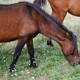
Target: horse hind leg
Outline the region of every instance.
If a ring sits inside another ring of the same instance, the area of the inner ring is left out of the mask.
[[[52,48],[54,45],[52,43],[51,39],[48,39],[47,41],[47,45],[50,45]]]
[[[32,67],[36,68],[37,67],[35,62],[34,55],[34,51],[33,44],[33,40],[32,39],[27,42],[28,52],[30,56],[30,63],[31,61],[30,67]]]
[[[19,40],[18,39],[18,43],[15,49],[15,54],[14,52],[13,60],[10,66],[9,70],[11,73],[14,69],[16,63],[21,53],[21,51],[23,47],[27,40],[23,38]]]

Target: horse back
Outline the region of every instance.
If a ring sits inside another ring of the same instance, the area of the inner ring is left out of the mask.
[[[14,40],[19,38],[20,35],[23,36],[31,33],[31,31],[32,31],[35,24],[35,22],[32,17],[31,15],[32,13],[32,8],[26,7],[28,6],[24,3],[15,3],[17,4],[7,5],[0,5],[0,42],[5,42]],[[33,33],[35,32],[32,32],[32,34]]]

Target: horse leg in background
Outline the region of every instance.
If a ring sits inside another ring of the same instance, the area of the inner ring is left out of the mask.
[[[62,11],[58,12],[60,11],[55,12],[52,7],[52,16],[56,18],[57,19],[62,23],[66,15],[67,11],[65,12],[60,12]],[[51,41],[51,39],[48,39],[47,41],[47,45],[50,45],[52,48],[54,46]],[[58,15],[58,13],[59,13],[59,14]],[[56,34],[57,34],[57,33],[56,32]]]
[[[13,58],[13,60],[10,66],[9,70],[11,73],[13,69],[14,70],[15,65],[21,53],[21,51],[23,47],[27,40],[25,39],[20,39],[19,41],[18,39],[18,44],[17,44]]]
[[[33,4],[34,3],[36,4],[40,7],[45,5],[47,0],[34,0]],[[52,43],[51,39],[48,39],[47,41],[47,45],[50,45],[52,48],[54,45]]]
[[[27,42],[28,52],[30,56],[30,60],[31,62],[30,67],[32,67],[36,68],[37,67],[35,62],[34,55],[34,51],[33,44],[33,40],[32,39]]]
[[[60,4],[60,1],[58,2],[54,0],[55,1],[51,0],[48,0],[51,6],[52,10],[52,16],[54,17],[62,23],[67,13],[68,9],[68,7],[66,7],[67,3],[65,2],[66,3],[63,2],[64,5]],[[51,39],[48,39],[47,44],[51,46],[53,46],[52,41],[51,43]],[[63,1],[64,1],[65,0],[63,0]],[[60,9],[60,7],[61,7],[61,8]]]
[[[52,16],[53,16],[57,19],[62,23],[66,15],[66,11],[65,13],[62,14],[64,15],[60,14],[62,15],[58,14],[57,15],[57,11],[56,14],[53,10],[52,12]],[[47,41],[47,45],[50,45],[52,48],[54,45],[52,43],[51,39],[48,39]],[[58,12],[61,13],[63,12]]]
[[[50,45],[52,48],[54,45],[52,43],[51,39],[48,39],[47,41],[47,45]]]

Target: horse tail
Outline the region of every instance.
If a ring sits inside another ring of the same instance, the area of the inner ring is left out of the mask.
[[[33,4],[34,3],[37,4],[39,7],[44,6],[46,4],[46,0],[34,0]]]

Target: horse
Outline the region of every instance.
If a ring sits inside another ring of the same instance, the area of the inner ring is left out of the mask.
[[[27,2],[19,2],[19,3],[4,5],[0,5],[0,42],[8,42],[16,40],[18,40],[13,57],[13,59],[10,65],[9,70],[11,72],[13,71],[16,63],[21,53],[21,51],[25,44],[26,44],[28,48],[28,52],[30,56],[30,67],[32,67],[36,68],[37,66],[35,62],[34,54],[33,39],[35,37],[40,33],[46,36],[47,37],[52,39],[56,41],[61,47],[61,49],[65,57],[70,63],[71,65],[75,65],[80,64],[80,60],[77,47],[77,43],[76,39],[77,40],[75,35],[63,25],[62,24],[62,23],[57,20],[52,16],[48,14],[39,7],[37,5]]]
[[[79,16],[80,18],[80,0],[48,0],[51,6],[52,10],[52,16],[53,16],[61,22],[63,22],[64,19],[67,13],[68,12],[73,15],[75,16]],[[40,6],[40,7],[46,4],[46,0],[34,0],[34,3]],[[52,46],[53,46],[50,39],[47,41],[47,44],[51,45]]]

